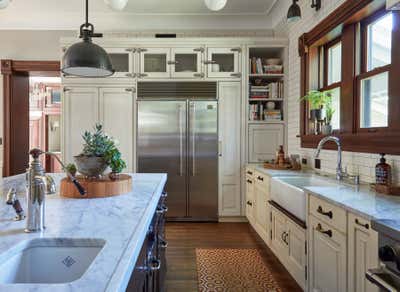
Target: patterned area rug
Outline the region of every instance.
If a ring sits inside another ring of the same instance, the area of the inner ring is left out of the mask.
[[[263,261],[257,249],[196,249],[197,266],[199,288],[199,292],[233,291],[237,292],[242,291],[256,292],[267,291],[282,292],[268,268]]]

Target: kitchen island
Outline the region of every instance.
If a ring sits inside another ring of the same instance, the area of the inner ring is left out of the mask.
[[[12,207],[5,204],[6,190],[10,187],[16,187],[19,191],[18,197],[24,209],[26,205],[25,198],[21,188],[25,183],[22,175],[17,178],[6,179],[3,183],[3,194],[0,206],[0,270],[3,263],[15,252],[16,248],[31,240],[39,238],[56,239],[60,241],[67,241],[72,239],[93,240],[101,240],[105,244],[81,278],[68,283],[26,284],[0,283],[0,291],[114,291],[125,291],[129,283],[137,261],[141,253],[142,247],[147,240],[149,231],[155,219],[155,213],[159,214],[159,202],[163,195],[163,191],[167,178],[166,174],[132,174],[133,184],[131,192],[126,194],[113,197],[97,199],[70,199],[61,197],[57,194],[46,196],[45,232],[39,233],[24,233],[25,221],[14,221],[15,213]],[[58,187],[63,174],[53,175]],[[40,270],[40,264],[36,267]]]

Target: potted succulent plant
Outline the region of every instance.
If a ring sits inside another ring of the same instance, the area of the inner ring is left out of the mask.
[[[82,153],[74,158],[78,171],[87,177],[94,178],[100,177],[109,165],[113,172],[117,173],[121,172],[126,165],[124,161],[121,158],[121,154],[118,149],[114,140],[103,132],[103,128],[101,124],[96,124],[93,133],[86,131],[82,137],[84,141]]]
[[[77,171],[77,169],[75,165],[76,164],[70,163],[68,165],[67,163],[66,170],[73,176],[75,176]]]

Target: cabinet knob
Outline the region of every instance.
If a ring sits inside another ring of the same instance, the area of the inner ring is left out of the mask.
[[[264,181],[264,178],[260,176],[258,176],[257,179],[261,181]]]

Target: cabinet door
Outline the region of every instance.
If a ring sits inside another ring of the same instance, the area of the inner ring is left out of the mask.
[[[346,240],[346,236],[340,232],[319,220],[311,215],[310,217],[309,234],[310,256],[309,260],[310,274],[310,291],[319,291],[328,292],[347,291],[347,283]]]
[[[349,291],[362,292],[378,292],[379,290],[376,286],[372,284],[366,279],[365,274],[368,269],[379,267],[378,250],[378,235],[376,231],[372,230],[370,222],[364,219],[349,213],[348,220],[348,245],[349,249],[348,256],[348,266],[349,270],[348,277]]]
[[[135,77],[134,74],[134,49],[114,48],[105,48],[111,60],[115,72],[111,77],[131,78]]]
[[[248,146],[249,144],[248,155],[249,155],[248,159],[250,163],[257,163],[262,162],[266,160],[275,159],[276,151],[279,147],[279,146],[284,144],[284,130],[283,125],[263,125],[253,124],[249,126],[249,132],[248,137],[249,141]]]
[[[169,78],[170,76],[171,63],[170,52],[170,48],[148,48],[144,49],[138,49],[140,53],[140,71],[139,78]]]
[[[241,216],[241,204],[240,187],[241,176],[240,155],[240,106],[241,86],[241,82],[221,82],[218,89],[219,95],[219,183],[219,210],[220,216]]]
[[[288,270],[293,277],[304,290],[306,286],[306,264],[307,266],[306,257],[306,230],[296,224],[290,220],[287,220],[288,240],[287,240],[289,245],[287,261],[288,265]]]
[[[287,221],[285,215],[284,215],[273,207],[271,207],[271,227],[270,225],[271,233],[271,247],[274,252],[279,259],[283,262],[285,262],[289,251],[289,235],[287,227]]]
[[[251,178],[250,177],[246,177],[246,216],[250,223],[253,224],[254,222],[254,180]]]
[[[240,61],[240,48],[207,48],[207,60],[204,62],[207,66],[207,77],[212,78],[241,78],[241,72],[239,71]]]
[[[134,103],[133,90],[130,88],[100,88],[99,92],[100,94],[100,120],[104,127],[105,132],[118,141],[118,147],[122,155],[122,159],[127,163],[127,168],[123,172],[132,172],[134,163],[133,159],[134,153],[134,143],[133,139],[134,133]]]
[[[64,162],[67,163],[73,162],[73,156],[81,154],[82,146],[83,142],[82,135],[86,130],[92,130],[95,125],[99,120],[99,115],[98,88],[94,87],[67,87],[63,97],[63,120],[64,118],[63,127],[63,154]]]
[[[255,201],[255,213],[254,211],[255,217],[256,229],[261,237],[267,242],[268,242],[269,226],[268,222],[269,218],[269,209],[267,201],[268,201],[268,196],[267,192],[264,188],[263,186],[256,182],[255,185],[255,197],[254,195]]]
[[[171,77],[178,78],[200,78],[204,77],[204,73],[202,71],[202,57],[204,49],[202,48],[172,48],[171,51]]]

